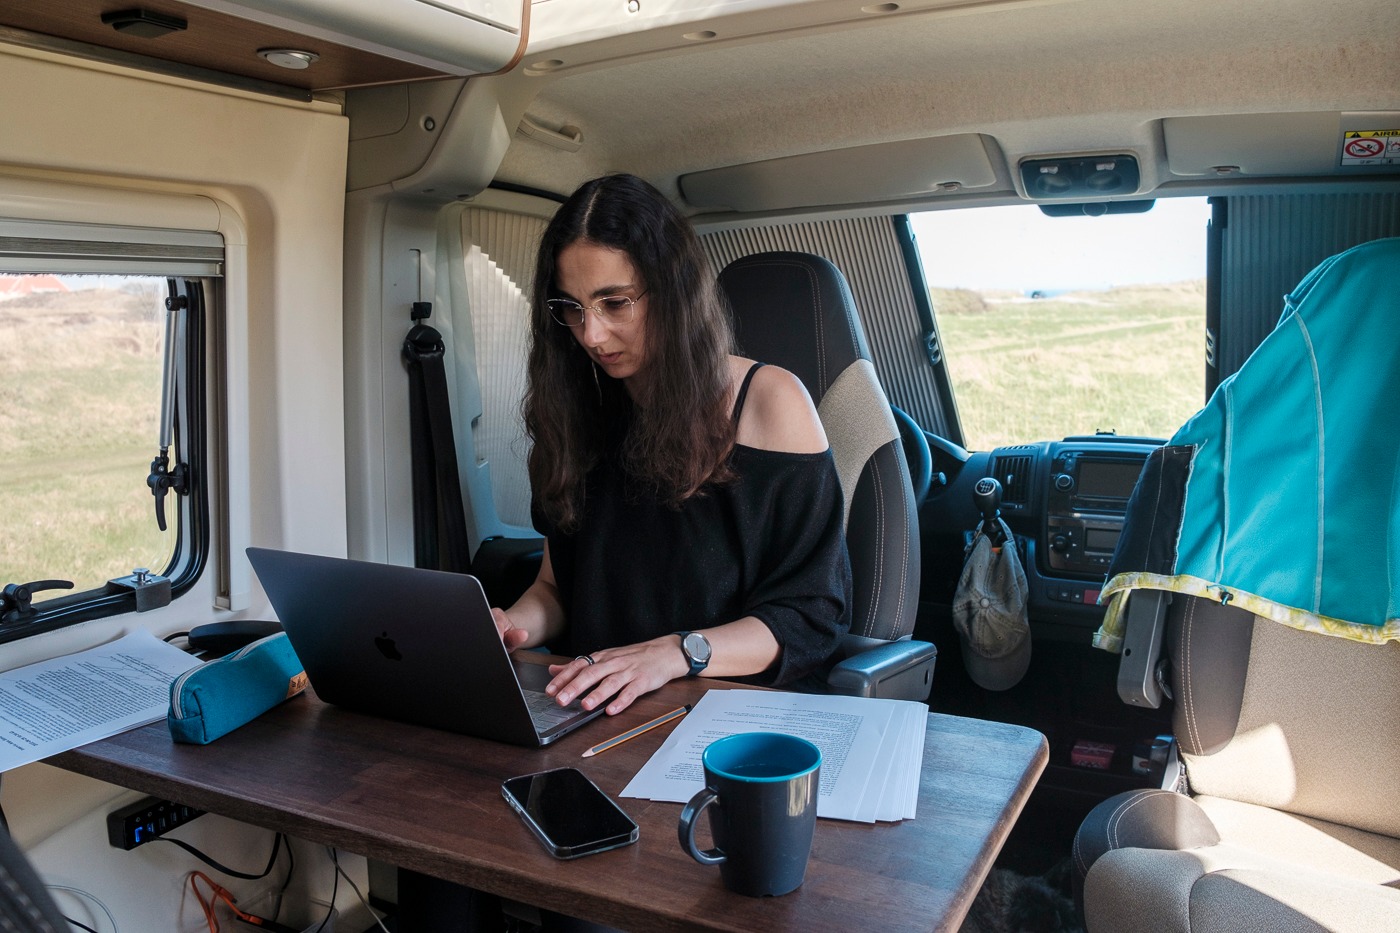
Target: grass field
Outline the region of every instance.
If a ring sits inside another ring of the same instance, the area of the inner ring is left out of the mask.
[[[95,289],[66,293],[41,293],[0,302],[0,583],[21,583],[43,579],[71,579],[79,590],[93,588],[138,566],[163,569],[173,549],[173,536],[156,528],[152,496],[144,483],[157,446],[163,331],[152,296],[114,289]]]
[[[163,326],[152,298],[108,288],[66,294],[42,294],[0,302],[0,584],[61,577],[90,589],[139,565],[160,569],[169,561],[174,535],[158,531],[145,478],[156,450]],[[968,446],[977,449],[1111,429],[1120,434],[1167,436],[1202,405],[1204,288],[1200,282],[1026,299],[1016,295],[934,290],[933,297]]]
[[[1204,404],[1204,345],[1205,295],[1204,281],[1065,294],[1035,300],[1012,294],[933,289],[931,293],[968,447],[982,451],[1003,445],[1111,430],[1121,435],[1169,436]]]

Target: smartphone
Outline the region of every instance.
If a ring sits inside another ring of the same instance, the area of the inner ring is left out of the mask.
[[[503,795],[550,852],[557,858],[568,859],[627,845],[636,841],[639,833],[638,827],[618,805],[579,770],[571,767],[511,778],[502,784]]]
[[[637,824],[583,772],[575,768],[559,768],[512,778],[501,786],[501,793],[556,859],[572,859],[608,849],[615,849],[637,841]]]

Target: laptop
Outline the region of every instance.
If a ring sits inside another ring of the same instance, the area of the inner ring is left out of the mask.
[[[542,691],[550,679],[546,666],[514,661],[502,644],[480,582],[470,575],[249,547],[247,555],[317,695],[326,702],[365,713],[487,739],[527,746],[545,746],[602,713],[604,706],[588,712],[575,703],[563,708]]]

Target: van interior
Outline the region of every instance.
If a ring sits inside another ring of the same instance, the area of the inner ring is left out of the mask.
[[[237,627],[276,618],[244,554],[250,545],[411,566],[435,561],[441,503],[419,505],[405,338],[416,325],[438,332],[469,566],[500,606],[532,581],[538,558],[521,417],[530,284],[538,240],[553,211],[581,182],[616,171],[639,175],[692,220],[715,269],[775,249],[824,256],[848,281],[879,383],[895,411],[917,514],[917,603],[911,640],[936,646],[929,710],[1032,727],[1048,739],[1049,762],[997,861],[997,877],[1034,878],[1077,930],[1069,876],[1074,833],[1102,800],[1162,781],[1152,749],[1174,742],[1176,698],[1133,704],[1119,696],[1119,656],[1093,647],[1105,611],[1098,601],[1142,464],[1245,363],[1278,322],[1286,294],[1326,257],[1400,232],[1400,6],[1389,0],[1191,0],[1154,4],[1089,0],[148,0],[0,4],[0,669],[8,670],[86,649],[139,629],[171,641],[212,622]],[[107,816],[142,795],[38,762],[3,773],[0,798],[9,833],[68,916],[95,930],[204,930],[185,878],[197,865],[173,846],[109,847]],[[999,512],[1026,573],[1033,654],[1024,678],[1005,690],[985,690],[966,673],[952,606],[972,533]],[[394,898],[377,861],[293,839],[290,883],[226,879],[241,898],[285,898],[290,923],[313,924],[333,898],[342,929],[372,929]],[[229,865],[261,864],[270,843],[266,829],[209,814],[175,835]],[[1372,737],[1396,760],[1395,729],[1378,725]]]

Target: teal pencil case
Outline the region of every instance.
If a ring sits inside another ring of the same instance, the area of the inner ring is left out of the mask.
[[[253,642],[225,657],[210,661],[181,675],[172,683],[170,707],[167,721],[174,742],[209,744],[307,688],[307,680],[302,665],[283,632]]]

